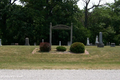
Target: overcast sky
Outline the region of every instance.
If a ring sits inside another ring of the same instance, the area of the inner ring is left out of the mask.
[[[85,5],[85,3],[81,0],[79,0],[79,2],[77,4],[80,9],[84,9],[83,8]],[[101,3],[101,4],[110,3],[114,3],[114,0],[102,0]],[[97,4],[99,0],[91,0],[89,6],[89,7],[93,5],[91,4]],[[20,4],[18,1],[19,1],[19,0],[15,3]]]
[[[79,0],[78,4],[77,4],[80,9],[84,9],[83,8],[85,5],[85,3],[81,0]],[[101,3],[101,4],[110,3],[114,3],[114,0],[102,0]],[[98,0],[91,0],[89,6],[89,7],[93,5],[91,4],[96,4],[100,1]]]

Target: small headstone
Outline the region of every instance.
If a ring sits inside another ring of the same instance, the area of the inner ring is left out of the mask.
[[[111,43],[111,47],[115,47],[115,43]]]
[[[0,38],[0,46],[2,46],[2,43]]]
[[[29,42],[29,38],[26,38],[25,41],[25,45],[30,45]]]
[[[89,40],[89,38],[87,38],[87,45],[89,46],[90,45]]]
[[[44,39],[42,39],[42,42],[44,42]]]
[[[100,47],[104,47],[104,45],[102,41],[102,32],[99,32],[99,44],[96,46]]]
[[[34,42],[34,46],[36,46],[36,42]]]
[[[17,43],[15,43],[15,45],[20,45]]]
[[[11,43],[11,45],[16,45],[13,43]]]
[[[59,41],[59,46],[61,46],[61,41]]]
[[[68,41],[67,45],[68,43],[68,46],[70,46],[70,42]]]
[[[97,46],[99,42],[98,41],[98,36],[96,36],[95,46],[96,44]]]

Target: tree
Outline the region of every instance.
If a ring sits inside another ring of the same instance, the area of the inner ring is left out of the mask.
[[[0,27],[2,36],[1,36],[3,39],[3,43],[7,43],[7,39],[6,41],[7,38],[6,33],[7,35],[7,30],[6,32],[7,26],[7,20],[10,16],[12,11],[12,7],[11,7],[15,2],[16,1],[18,0],[0,0],[0,14],[1,18],[0,16],[1,20],[1,26]]]
[[[76,13],[76,9],[77,1],[79,0],[21,0],[23,4],[24,3],[25,4],[24,7],[25,8],[29,9],[31,13],[32,11],[32,15],[34,15],[35,16],[31,16],[33,21],[33,24],[35,29],[34,31],[37,37],[36,38],[36,39],[39,43],[39,40],[45,39],[45,41],[49,41],[49,30],[50,22],[54,23],[53,24],[53,25],[60,24],[64,24],[70,26],[71,22],[74,22],[73,15],[74,17],[74,13]],[[67,32],[63,31],[65,30],[59,32],[62,34],[64,34],[62,35],[57,35],[59,34],[58,31],[59,33],[58,29],[56,32],[55,30],[56,34],[55,35],[53,30],[53,38],[59,39],[63,39],[61,40],[67,43],[67,39],[68,41],[67,37],[63,37],[63,36],[64,35],[64,36],[68,36],[69,35],[67,30]],[[56,43],[57,43],[57,40],[53,41]],[[56,38],[57,37],[59,38]]]
[[[85,28],[88,28],[88,12],[89,10],[99,6],[101,1],[103,0],[99,0],[98,4],[96,6],[95,3],[92,7],[88,8],[88,6],[91,0],[82,0],[85,4],[85,20],[84,24]]]

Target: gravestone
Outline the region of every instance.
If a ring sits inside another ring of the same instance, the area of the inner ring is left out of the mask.
[[[42,42],[44,42],[44,39],[42,39]]]
[[[96,36],[95,46],[96,45],[98,45],[99,44],[98,40],[98,36]]]
[[[89,46],[90,45],[89,40],[89,38],[87,38],[87,46]]]
[[[17,43],[15,43],[15,45],[20,45]]]
[[[11,43],[11,45],[15,45],[15,43]]]
[[[59,41],[59,46],[61,46],[61,41]]]
[[[104,45],[102,41],[102,32],[99,32],[99,44],[96,46],[100,47],[104,47]]]
[[[29,42],[29,38],[25,38],[25,45],[30,45]]]
[[[1,39],[0,40],[0,46],[2,46]]]
[[[111,43],[111,47],[115,47],[115,43]]]
[[[34,46],[36,46],[36,42],[34,42]]]
[[[68,46],[70,46],[70,42],[68,41],[67,45],[68,43]]]

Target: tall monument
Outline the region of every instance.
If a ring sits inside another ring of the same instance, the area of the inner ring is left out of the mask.
[[[102,41],[102,32],[99,32],[99,42],[97,46],[100,47],[104,47],[104,45]]]

